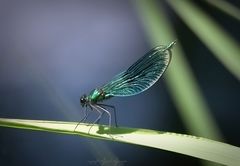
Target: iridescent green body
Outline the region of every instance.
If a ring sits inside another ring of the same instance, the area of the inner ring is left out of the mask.
[[[93,103],[101,102],[102,101],[110,98],[113,97],[107,94],[101,89],[96,89],[92,91],[91,91],[88,97],[89,100]]]
[[[161,45],[154,48],[147,53],[141,58],[132,65],[126,70],[117,75],[108,83],[90,92],[89,96],[83,95],[80,99],[80,103],[85,109],[85,115],[83,120],[86,120],[88,116],[87,111],[87,106],[99,113],[98,118],[93,122],[95,123],[99,121],[104,113],[107,113],[109,117],[109,125],[111,125],[111,116],[110,112],[105,107],[112,108],[115,114],[115,123],[116,121],[116,115],[115,108],[116,107],[100,103],[105,100],[115,96],[120,97],[130,96],[138,94],[145,91],[158,81],[167,68],[171,60],[172,53],[171,52],[171,48],[177,43],[175,41],[166,46]]]
[[[110,98],[116,96],[120,97],[129,96],[135,95],[140,93],[151,87],[161,76],[164,72],[169,64],[171,60],[171,48],[175,45],[176,41],[175,41],[166,46],[161,45],[156,47],[151,50],[126,70],[117,75],[108,83],[99,88],[95,89],[87,96],[85,96],[86,101],[82,105],[89,103],[93,104]]]

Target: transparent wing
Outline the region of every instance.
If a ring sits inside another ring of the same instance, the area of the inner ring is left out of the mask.
[[[131,66],[128,69],[117,75],[108,83],[101,88],[104,92],[105,92],[106,96],[130,96],[138,94],[144,91],[149,88],[159,79],[166,69],[169,64],[171,60],[171,49],[175,42],[173,42],[168,46],[160,46],[156,47],[151,50]]]

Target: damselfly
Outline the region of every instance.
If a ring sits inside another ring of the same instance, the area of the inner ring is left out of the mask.
[[[111,113],[105,108],[112,108],[114,113],[115,121],[117,127],[116,115],[115,106],[108,105],[101,103],[105,100],[109,99],[116,96],[119,97],[132,96],[140,93],[146,90],[152,86],[162,75],[167,68],[171,60],[172,55],[171,48],[177,43],[175,41],[166,46],[161,45],[154,48],[147,53],[141,58],[132,65],[126,70],[115,76],[111,81],[104,85],[91,91],[89,95],[84,95],[80,98],[80,102],[81,106],[85,108],[84,111],[84,118],[79,122],[85,121],[88,117],[89,113],[87,108],[89,107],[91,111],[95,111],[99,114],[97,118],[92,124],[98,123],[104,113],[107,113],[109,122],[108,122],[110,127],[112,122]],[[78,125],[74,128],[76,129]]]

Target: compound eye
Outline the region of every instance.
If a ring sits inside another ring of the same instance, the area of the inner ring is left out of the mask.
[[[82,97],[80,100],[81,103],[84,103],[85,101],[84,97],[83,99]]]
[[[85,96],[84,96],[80,98],[80,102],[83,104],[87,103],[86,102],[86,100]]]

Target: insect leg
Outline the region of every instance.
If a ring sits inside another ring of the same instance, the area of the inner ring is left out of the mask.
[[[99,115],[96,120],[92,123],[94,125],[95,123],[99,123],[98,122],[101,118],[104,112],[102,112],[94,106],[92,106],[99,114]]]
[[[108,114],[109,118],[109,129],[111,126],[111,115],[109,111],[101,106],[100,106],[96,104],[95,106],[99,108]]]
[[[106,112],[100,112],[102,113],[100,118],[97,119],[95,123],[98,124],[99,124],[99,122],[104,114]]]
[[[84,112],[84,116],[78,123],[74,129],[74,133],[76,129],[80,123],[85,121],[88,117],[89,115],[89,111],[88,113],[87,107],[85,107]]]
[[[85,107],[84,112],[84,116],[80,121],[80,122],[84,122],[88,117],[89,116],[89,112],[87,111],[87,107]]]
[[[118,127],[117,119],[116,110],[114,106],[100,103],[96,104],[103,107],[108,107],[113,109],[114,114],[115,126]]]
[[[89,129],[88,133],[90,133],[90,131],[94,124],[100,120],[102,116],[103,112],[102,112],[97,108],[93,105],[90,105],[90,107],[95,109],[99,114],[99,115],[96,120],[92,123],[90,128]]]
[[[109,130],[111,126],[111,115],[109,111],[101,106],[100,106],[97,104],[96,103],[93,107],[100,112],[98,109],[100,109],[104,112],[101,112],[100,118],[98,119],[100,119],[102,115],[106,112],[109,116]],[[114,138],[109,134],[109,135],[114,141]],[[91,128],[90,127],[90,129],[91,129]]]

